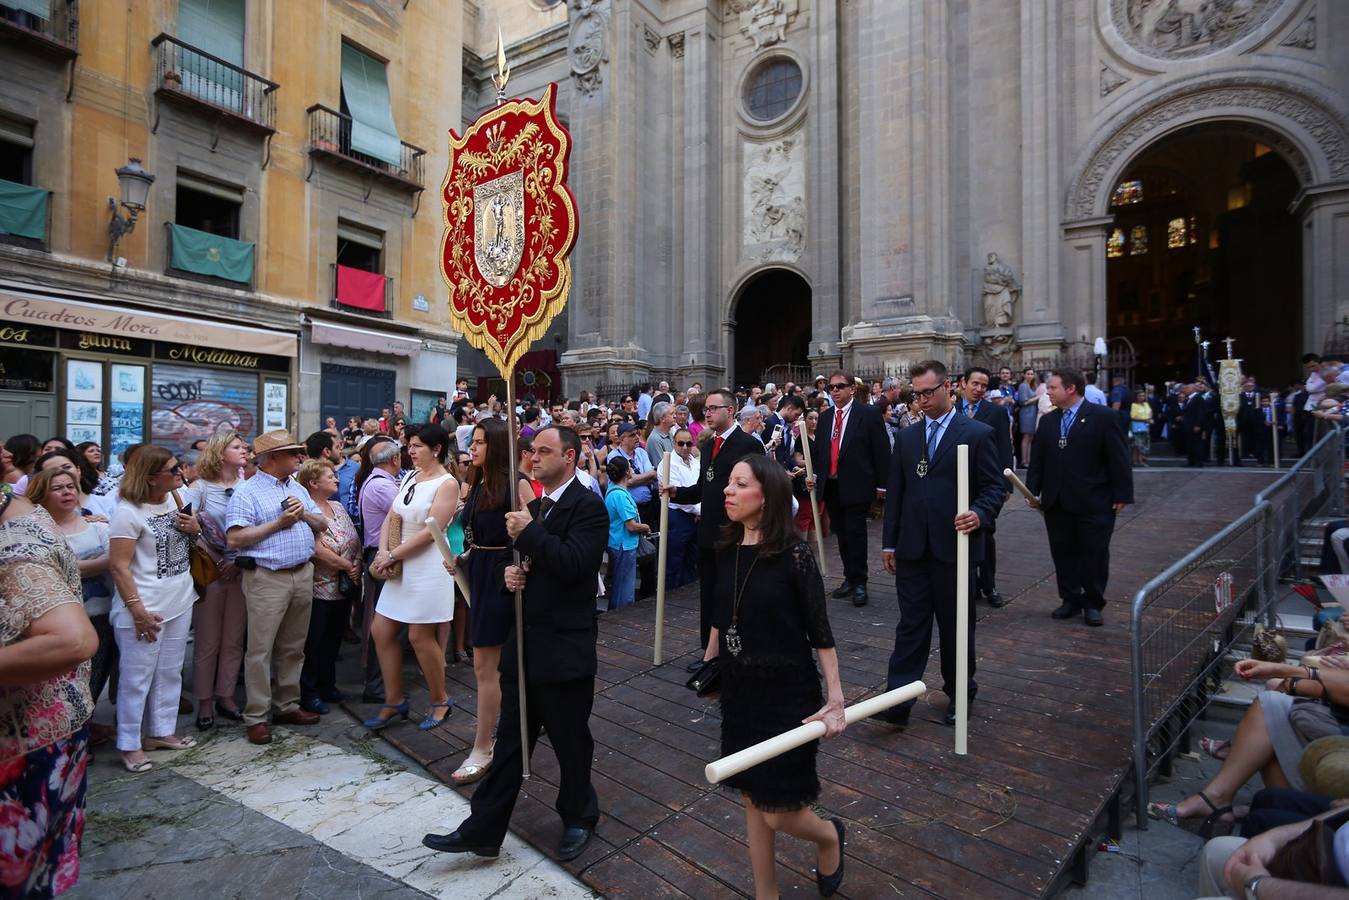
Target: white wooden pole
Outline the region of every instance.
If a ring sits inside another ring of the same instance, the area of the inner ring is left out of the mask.
[[[656,596],[656,615],[653,658],[654,665],[662,665],[664,611],[668,546],[668,530],[670,498],[664,489],[670,485],[670,458],[675,450],[671,448],[665,452],[662,462],[659,528],[658,561]]]
[[[1277,471],[1280,467],[1280,436],[1278,428],[1277,411],[1271,402],[1271,436],[1273,452],[1273,466]]]
[[[453,577],[455,583],[464,597],[467,606],[472,606],[467,578],[463,572],[462,567],[455,565],[454,558],[445,533],[445,528],[440,525],[434,516],[430,516],[425,521],[425,526],[431,531],[435,545],[445,562],[455,567]]]
[[[732,776],[770,759],[824,736],[826,730],[823,721],[813,721],[705,765],[705,778],[709,783],[717,784]],[[902,687],[861,701],[844,709],[845,721],[850,724],[923,695],[926,691],[926,685],[919,680]]]
[[[808,491],[808,497],[811,507],[818,552],[820,570],[822,578],[827,578],[827,566],[825,556],[819,507],[814,489]],[[806,429],[805,414],[797,419],[798,433],[800,437],[807,477],[814,479],[814,475],[810,444]]]
[[[968,694],[969,652],[969,535],[957,532],[956,549],[956,692],[955,753],[962,756],[967,754],[969,698]],[[969,510],[970,501],[969,470],[969,445],[960,443],[957,447],[957,512],[963,513]]]
[[[522,777],[527,780],[530,776],[529,735],[524,633],[525,625],[522,591],[518,590],[514,592],[514,603],[517,661],[517,675],[519,706],[519,725],[522,749],[521,757]],[[509,470],[508,486],[511,512],[519,509],[519,499],[517,478],[519,457],[517,427],[514,409],[515,405],[514,373],[513,369],[504,373],[506,379]],[[518,568],[521,564],[521,553],[513,547],[513,564]]]

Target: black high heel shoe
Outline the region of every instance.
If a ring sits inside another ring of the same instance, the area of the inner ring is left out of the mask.
[[[817,887],[821,896],[826,897],[834,895],[840,889],[844,876],[844,869],[845,827],[839,818],[835,817],[830,820],[837,832],[839,840],[839,863],[836,871],[829,875],[825,875],[817,869],[816,874]]]

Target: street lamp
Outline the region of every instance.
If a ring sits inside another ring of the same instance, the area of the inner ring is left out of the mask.
[[[1105,339],[1099,336],[1094,339],[1093,352],[1095,356],[1095,365],[1098,381],[1103,359],[1107,356],[1108,351]]]
[[[111,214],[108,230],[109,238],[107,259],[110,263],[116,259],[116,248],[121,238],[134,230],[139,213],[145,209],[150,186],[155,180],[155,176],[146,171],[138,158],[131,158],[128,164],[115,170],[119,183],[120,205],[127,210],[128,216],[121,216],[117,199],[110,197],[108,203]]]

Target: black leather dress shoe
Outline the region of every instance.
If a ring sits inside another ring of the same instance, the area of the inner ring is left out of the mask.
[[[451,853],[471,853],[481,857],[490,858],[498,858],[500,846],[490,846],[471,843],[462,838],[458,830],[447,834],[425,834],[422,840],[423,845],[436,851]]]
[[[904,706],[892,707],[869,717],[871,719],[902,728],[907,727],[910,718],[911,706]]]
[[[854,585],[849,581],[845,580],[840,586],[831,593],[831,596],[836,599],[842,599],[851,595],[854,590]]]
[[[1060,620],[1068,619],[1076,615],[1082,608],[1078,604],[1065,601],[1051,613],[1052,618]]]
[[[569,861],[579,856],[593,835],[593,829],[582,827],[568,827],[564,831],[557,850],[557,857],[559,861]]]
[[[1099,627],[1103,625],[1103,619],[1101,610],[1092,608],[1087,608],[1083,610],[1085,625],[1092,627]]]
[[[865,585],[858,585],[854,590],[852,594],[852,602],[855,607],[861,607],[866,605],[868,600],[867,589]]]
[[[955,700],[952,698],[944,714],[943,723],[949,727],[953,727],[956,723],[956,707]],[[970,695],[968,706],[968,715],[972,718],[975,697]]]
[[[844,870],[845,828],[841,820],[835,817],[830,820],[838,833],[840,854],[839,865],[833,874],[825,875],[816,870],[817,889],[821,896],[826,897],[834,895],[838,890],[843,882]]]
[[[999,592],[994,591],[987,596],[987,601],[990,607],[995,608],[1001,608],[1005,606],[1006,602]]]

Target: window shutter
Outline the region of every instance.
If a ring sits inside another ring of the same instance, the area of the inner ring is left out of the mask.
[[[207,53],[243,68],[244,57],[245,0],[179,0],[179,39]]]
[[[51,0],[4,0],[4,5],[46,20],[51,18]]]
[[[402,146],[393,120],[385,65],[345,43],[342,47],[341,81],[348,109],[352,119],[351,140],[352,149],[381,160],[396,168],[401,168]]]

